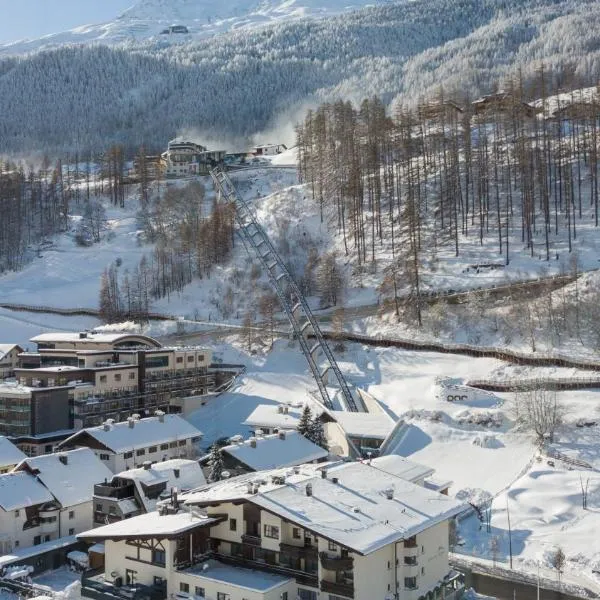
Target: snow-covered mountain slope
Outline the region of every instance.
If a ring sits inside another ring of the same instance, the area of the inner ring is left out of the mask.
[[[55,48],[68,44],[85,44],[101,42],[107,44],[133,43],[156,38],[165,44],[188,42],[235,30],[247,30],[266,25],[309,17],[322,18],[374,5],[391,3],[396,0],[229,0],[222,2],[211,0],[141,0],[112,21],[106,23],[83,25],[74,29],[31,40],[23,40],[0,46],[0,55],[15,55],[38,50]],[[163,30],[174,24],[185,26],[189,34],[160,35]]]

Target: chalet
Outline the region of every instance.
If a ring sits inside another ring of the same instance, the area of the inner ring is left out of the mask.
[[[458,598],[463,588],[460,575],[448,566],[448,522],[466,508],[457,501],[402,478],[399,473],[418,470],[399,457],[392,457],[386,462],[309,465],[265,471],[218,482],[166,502],[157,513],[144,515],[82,533],[78,539],[106,545],[104,573],[82,577],[81,596],[98,600],[130,597],[163,600],[168,597],[187,598],[315,600],[319,597],[339,600],[393,598],[447,600]]]
[[[257,406],[242,424],[249,426],[253,432],[260,430],[265,434],[276,433],[280,430],[293,430],[297,428],[302,412],[302,408],[285,404],[263,404]]]
[[[19,463],[27,456],[14,444],[10,440],[4,436],[0,436],[0,475],[10,471]]]
[[[501,92],[484,96],[471,103],[476,116],[486,116],[496,113],[517,113],[529,118],[535,117],[538,112],[537,108],[523,101],[512,94],[505,92]]]
[[[178,415],[172,414],[167,415],[159,411],[156,416],[141,419],[134,415],[128,418],[126,422],[107,421],[101,426],[80,430],[57,445],[59,450],[84,447],[92,450],[112,473],[119,473],[127,469],[143,466],[146,461],[155,462],[178,458],[192,458],[196,456],[202,433]]]
[[[281,430],[277,433],[269,435],[257,435],[245,440],[239,436],[232,438],[233,443],[221,449],[226,470],[234,475],[273,468],[277,466],[288,467],[311,462],[319,462],[325,460],[329,455],[328,451],[315,444],[296,431]]]
[[[18,363],[18,355],[24,350],[18,344],[0,344],[0,380],[14,376],[14,370]]]
[[[570,102],[555,109],[552,114],[553,117],[560,120],[587,119],[597,119],[600,113],[600,107],[597,103],[578,101]]]
[[[202,469],[197,461],[184,459],[173,459],[155,463],[146,461],[141,468],[131,469],[114,475],[111,480],[94,484],[94,525],[102,525],[156,510],[159,501],[169,497],[175,491],[184,492],[198,487],[206,483]]]
[[[9,564],[10,555],[18,550],[24,550],[30,547],[54,543],[63,538],[70,538],[70,543],[74,543],[73,535],[92,527],[92,500],[93,482],[111,474],[90,450],[76,450],[71,452],[25,459],[18,464],[12,472],[0,476],[0,555],[0,567]]]
[[[253,148],[252,154],[257,157],[264,156],[273,156],[281,153],[287,150],[287,146],[283,144],[264,144],[262,145],[258,145]]]
[[[177,139],[169,141],[167,151],[161,155],[161,160],[163,171],[167,177],[183,177],[197,175],[207,175],[211,169],[223,163],[226,153],[224,150],[209,150],[205,147],[199,144],[193,142]]]
[[[188,34],[189,32],[188,28],[186,26],[182,25],[171,25],[161,31],[161,35],[176,34]]]
[[[423,120],[432,120],[443,119],[449,122],[461,119],[464,113],[464,109],[454,101],[448,100],[438,101],[430,102],[419,105],[418,110],[419,117]]]

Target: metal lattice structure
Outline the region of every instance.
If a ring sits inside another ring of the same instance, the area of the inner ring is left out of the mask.
[[[325,384],[328,374],[332,372],[340,390],[345,409],[354,412],[361,411],[355,400],[328,344],[324,338],[317,322],[304,296],[258,221],[252,208],[240,195],[226,172],[219,167],[210,172],[216,188],[222,198],[234,204],[236,220],[240,234],[247,247],[252,248],[267,274],[293,329],[294,336],[298,341],[316,382],[323,404],[329,409],[335,409]],[[318,354],[324,358],[325,366],[322,370],[317,363]],[[307,335],[310,329],[312,334],[310,344]]]

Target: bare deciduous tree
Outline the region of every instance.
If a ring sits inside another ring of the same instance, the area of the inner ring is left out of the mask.
[[[552,442],[557,428],[561,424],[564,410],[558,399],[556,391],[551,391],[543,388],[538,385],[534,385],[528,389],[518,392],[515,398],[515,408],[519,420],[535,433],[540,444],[546,441]]]

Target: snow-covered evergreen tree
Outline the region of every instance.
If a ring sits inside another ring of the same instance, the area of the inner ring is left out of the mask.
[[[302,435],[308,439],[311,439],[312,425],[312,413],[310,407],[307,405],[305,405],[297,427],[298,432]]]
[[[221,479],[224,469],[224,465],[221,450],[217,444],[213,444],[211,448],[210,455],[208,463],[209,469],[209,473],[208,478],[209,482],[213,482],[218,481]]]
[[[317,415],[312,421],[310,429],[309,438],[312,442],[324,449],[328,450],[328,443],[325,434],[322,421]]]

